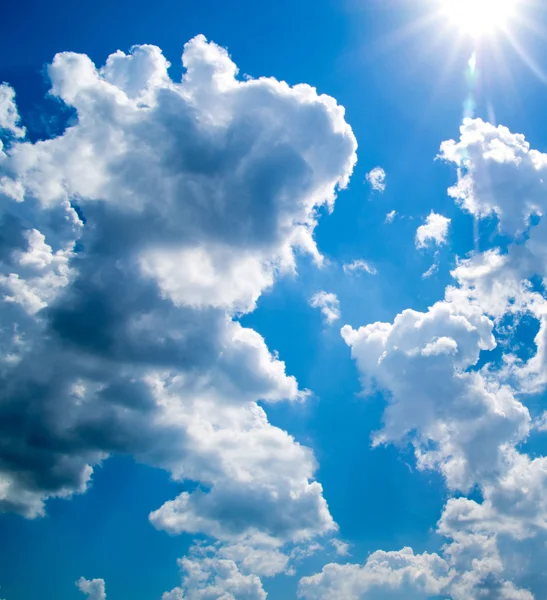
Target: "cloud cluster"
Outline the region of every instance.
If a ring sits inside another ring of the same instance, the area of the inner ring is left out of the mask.
[[[393,323],[377,323],[355,330],[346,325],[341,331],[357,362],[365,389],[378,386],[387,392],[388,404],[384,414],[384,426],[374,437],[373,443],[413,443],[418,468],[440,470],[450,489],[469,492],[478,485],[485,499],[482,505],[467,499],[449,500],[439,524],[439,533],[450,540],[439,559],[444,565],[444,576],[431,579],[439,589],[409,591],[398,583],[396,598],[426,598],[434,594],[445,594],[456,600],[482,597],[524,599],[533,598],[528,591],[514,586],[497,544],[495,529],[488,528],[486,514],[462,515],[460,524],[447,517],[455,508],[484,510],[489,504],[489,494],[496,490],[519,458],[515,447],[528,436],[531,425],[530,413],[511,388],[487,369],[476,369],[482,351],[495,348],[494,323],[458,289],[449,289],[445,300],[436,304],[425,313],[407,310],[397,316]],[[393,574],[383,574],[381,580],[385,585],[405,575],[399,566]],[[468,526],[474,517],[485,529]],[[355,565],[353,569],[361,575],[363,568]],[[344,589],[335,583],[327,588]],[[364,585],[359,577],[359,590]]]
[[[178,564],[181,572],[181,584],[169,591],[163,593],[161,600],[266,600],[267,596],[259,577],[244,566],[240,568],[236,562],[219,554],[216,548],[195,544],[187,556],[178,560]],[[82,578],[76,583],[80,590],[87,595],[89,600],[106,600],[105,583],[101,578],[89,581]]]
[[[528,391],[541,391],[547,383],[546,369],[547,365],[547,306],[544,295],[545,283],[547,276],[547,223],[544,217],[547,210],[547,198],[545,184],[547,173],[547,155],[531,148],[523,135],[510,132],[506,127],[492,125],[479,120],[466,120],[461,129],[461,138],[457,141],[451,140],[442,144],[440,157],[458,167],[458,182],[448,191],[463,208],[477,218],[496,217],[499,232],[510,238],[507,249],[493,248],[461,262],[453,274],[467,291],[488,313],[500,319],[506,314],[521,316],[527,313],[539,322],[540,330],[535,340],[538,352],[524,365],[516,363],[513,370],[519,385]],[[541,282],[540,288],[534,285],[534,279]]]
[[[183,81],[173,82],[160,49],[147,45],[112,54],[100,69],[85,55],[60,53],[48,68],[53,95],[76,110],[78,120],[58,137],[35,143],[26,142],[10,86],[0,85],[0,319],[0,509],[34,517],[44,514],[46,499],[86,492],[95,465],[117,452],[168,471],[174,479],[196,484],[149,515],[153,525],[174,534],[186,532],[216,539],[180,560],[181,585],[163,595],[163,600],[265,600],[261,578],[288,571],[290,558],[314,551],[313,537],[337,530],[316,475],[314,454],[269,422],[260,402],[299,401],[305,395],[258,333],[239,324],[238,316],[253,310],[262,293],[294,268],[297,251],[322,261],[313,237],[319,207],[333,208],[337,190],[346,186],[355,162],[356,141],[337,102],[305,85],[291,86],[271,78],[241,80],[227,52],[199,36],[185,45]],[[459,140],[443,143],[440,156],[458,167],[458,182],[448,191],[464,210],[479,218],[494,216],[511,243],[459,261],[443,299],[424,311],[404,310],[392,322],[342,328],[342,335],[357,363],[364,389],[381,388],[388,399],[381,429],[374,435],[373,444],[412,444],[419,469],[439,470],[451,491],[465,494],[448,500],[436,529],[447,542],[439,553],[374,552],[363,565],[331,564],[300,582],[299,595],[306,600],[427,598],[531,600],[547,583],[542,559],[547,541],[547,457],[529,457],[521,448],[531,430],[545,429],[544,414],[533,420],[524,395],[547,385],[547,269],[546,192],[547,156],[531,148],[523,136],[478,120],[466,120]],[[517,322],[526,313],[539,321],[535,355],[522,359],[506,347],[502,366],[485,364],[486,353],[499,347],[500,329],[507,316]],[[432,212],[416,233],[417,248],[446,244],[450,219]],[[341,317],[337,295],[319,291],[310,301],[330,324]],[[77,585],[91,600],[106,600],[104,580],[79,579]],[[373,190],[385,191],[385,173],[379,166],[366,176]],[[344,265],[345,272],[373,271],[364,260]],[[310,544],[289,555],[285,544]],[[340,557],[347,554],[347,545],[333,543]]]
[[[440,470],[450,488],[465,493],[477,490],[481,500],[459,496],[448,500],[438,524],[438,533],[448,539],[437,559],[444,564],[442,574],[431,577],[431,590],[404,588],[413,580],[402,565],[383,572],[379,584],[387,586],[401,578],[395,597],[426,597],[432,593],[459,599],[480,598],[530,600],[543,594],[547,581],[540,558],[547,542],[547,457],[529,457],[521,447],[533,427],[541,432],[545,416],[539,415],[535,423],[526,404],[527,393],[545,390],[547,314],[543,283],[547,274],[547,238],[545,230],[547,156],[530,148],[523,136],[478,120],[467,120],[462,127],[460,140],[443,143],[440,156],[458,167],[458,183],[448,191],[464,209],[479,218],[495,216],[500,232],[512,239],[505,249],[494,247],[460,261],[452,274],[457,284],[446,289],[445,298],[424,312],[405,310],[390,323],[375,323],[360,328],[342,327],[342,334],[357,363],[365,390],[376,386],[385,391],[388,402],[381,430],[374,435],[374,443],[412,443],[419,468]],[[306,598],[376,597],[371,591],[375,561],[361,565],[327,565],[320,574],[302,580],[301,593]],[[515,326],[525,314],[539,321],[533,356],[522,358],[512,349],[510,331],[507,339],[507,319]],[[416,235],[417,246],[445,241],[449,220],[432,213]],[[496,348],[504,335],[502,363],[488,364],[485,352]]]
[[[322,572],[301,579],[299,585],[299,596],[305,600],[345,600],[349,598],[357,600],[428,600],[432,598],[450,598],[454,600],[486,599],[491,600],[533,600],[534,596],[528,590],[520,588],[500,577],[501,563],[496,549],[490,540],[478,537],[455,542],[444,547],[444,557],[434,553],[415,554],[411,548],[391,552],[377,551],[370,556],[364,565],[331,563],[323,567]]]
[[[336,530],[319,483],[314,478],[316,464],[312,453],[270,422],[257,401],[301,400],[304,394],[258,333],[239,324],[237,316],[253,309],[259,296],[280,275],[295,268],[295,252],[307,252],[320,261],[313,237],[318,206],[333,207],[337,190],[346,185],[356,159],[356,142],[340,105],[306,85],[291,86],[271,78],[241,80],[227,52],[199,35],[184,47],[185,74],[180,84],[169,79],[167,62],[157,47],[145,45],[111,55],[100,69],[85,54],[59,53],[48,68],[53,95],[76,110],[78,120],[60,136],[33,144],[22,139],[12,90],[2,87],[0,120],[10,136],[0,155],[0,438],[0,509],[34,517],[44,514],[46,499],[85,492],[97,464],[116,452],[166,470],[177,480],[195,482],[191,489],[151,513],[151,523],[163,530],[211,535],[231,548],[231,556],[218,560],[243,562],[241,543],[269,559],[268,574],[286,567],[280,546]],[[262,598],[258,583],[244,579],[252,597]],[[224,562],[217,567],[227,574],[233,568]]]

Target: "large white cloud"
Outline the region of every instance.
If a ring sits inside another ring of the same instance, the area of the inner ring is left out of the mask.
[[[461,301],[456,292],[452,298],[448,291],[447,300],[437,303],[425,313],[407,310],[397,316],[393,323],[377,323],[355,330],[346,325],[342,330],[342,336],[351,348],[365,385],[375,384],[388,393],[388,403],[384,416],[384,427],[375,436],[375,444],[410,440],[414,444],[419,467],[440,469],[450,487],[466,491],[476,484],[494,479],[504,470],[507,444],[515,445],[527,435],[530,425],[529,411],[516,399],[509,388],[500,384],[486,372],[469,369],[478,363],[481,350],[494,349],[493,324],[476,305]]]
[[[33,517],[44,513],[45,499],[85,491],[95,464],[116,452],[168,470],[176,479],[195,481],[198,488],[168,502],[151,515],[154,524],[173,532],[206,533],[233,545],[262,534],[278,545],[335,529],[319,483],[313,480],[316,466],[312,452],[269,423],[257,401],[301,400],[304,395],[259,334],[233,319],[253,308],[258,297],[281,273],[295,269],[295,251],[305,251],[322,260],[312,237],[319,205],[333,206],[337,189],[346,185],[356,159],[356,143],[341,106],[306,85],[291,86],[271,78],[238,80],[236,67],[225,51],[199,36],[185,46],[183,61],[186,71],[181,84],[170,80],[167,62],[156,46],[136,46],[129,55],[117,51],[99,70],[86,55],[58,53],[48,70],[54,95],[77,111],[77,122],[56,138],[35,143],[10,139],[0,156],[0,280],[2,304],[0,323],[2,398],[0,405],[0,508]],[[16,128],[17,114],[10,91],[2,112]]]
[[[495,545],[489,539],[479,536],[467,537],[444,546],[444,556],[433,553],[415,554],[410,547],[391,552],[377,551],[370,556],[364,565],[332,563],[324,566],[321,572],[301,579],[299,585],[299,596],[305,600],[425,600],[432,598],[449,598],[453,600],[534,600],[533,595],[526,589],[517,587],[511,582],[504,579],[501,572],[503,568]]]
[[[514,134],[503,126],[495,126],[478,119],[466,119],[461,128],[460,141],[450,140],[443,143],[441,147],[441,158],[455,164],[458,168],[458,183],[448,191],[466,210],[480,217],[496,214],[500,220],[500,227],[503,231],[513,235],[527,228],[531,214],[543,214],[546,201],[546,188],[542,176],[547,168],[547,155],[531,148],[522,134]]]

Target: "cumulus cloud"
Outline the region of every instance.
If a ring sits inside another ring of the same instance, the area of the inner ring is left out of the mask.
[[[168,471],[174,479],[196,481],[196,489],[167,502],[150,515],[153,525],[164,530],[210,535],[234,547],[259,533],[277,544],[301,540],[336,529],[319,484],[314,478],[316,463],[311,451],[271,424],[257,401],[301,400],[303,393],[258,333],[240,325],[234,317],[253,309],[260,294],[285,272],[295,270],[295,251],[305,251],[320,259],[313,237],[319,205],[332,209],[337,190],[346,185],[356,159],[356,142],[340,105],[306,85],[291,86],[271,78],[240,80],[227,52],[199,35],[184,47],[185,74],[180,84],[168,78],[168,64],[158,47],[145,45],[111,55],[100,69],[84,54],[59,53],[48,68],[53,95],[76,110],[77,122],[58,137],[35,144],[17,140],[0,153],[0,376],[2,384],[0,411],[0,510],[17,512],[31,518],[44,514],[46,499],[86,492],[95,465],[117,452]]]
[[[535,340],[538,352],[524,365],[514,363],[514,375],[527,391],[540,392],[547,383],[546,371],[547,307],[544,295],[534,288],[531,280],[535,277],[544,282],[547,275],[547,222],[542,217],[547,209],[545,186],[547,171],[547,154],[532,149],[523,135],[513,133],[503,126],[495,126],[478,119],[465,121],[461,129],[460,139],[443,142],[440,157],[458,167],[458,182],[448,191],[459,205],[478,219],[489,216],[497,217],[499,231],[513,239],[507,249],[493,248],[459,263],[453,274],[470,296],[482,305],[485,311],[501,319],[506,312],[519,316],[528,313],[540,322],[540,331]]]
[[[267,595],[258,576],[247,571],[245,567],[241,569],[233,560],[225,558],[218,554],[215,548],[197,544],[192,547],[187,557],[181,558],[178,562],[181,572],[181,585],[163,594],[162,600],[213,600],[217,599],[228,600],[265,600]]]
[[[382,193],[386,190],[386,174],[383,168],[379,167],[374,167],[370,172],[366,174],[366,179],[369,184],[375,192],[376,191]]]
[[[458,181],[449,191],[460,206],[478,218],[495,216],[499,230],[511,240],[505,249],[492,248],[460,262],[452,274],[460,285],[460,293],[500,323],[509,317],[516,325],[525,314],[539,322],[539,331],[535,339],[535,351],[529,359],[518,358],[512,351],[510,343],[506,349],[503,366],[495,372],[497,377],[510,383],[526,402],[528,392],[544,392],[547,380],[545,376],[546,308],[544,286],[533,285],[533,278],[545,281],[547,248],[543,215],[547,206],[545,195],[545,177],[547,166],[547,155],[531,148],[523,135],[513,133],[503,126],[497,127],[479,120],[466,120],[461,128],[460,140],[444,142],[441,148],[441,156],[458,167]],[[509,579],[532,590],[540,597],[547,585],[543,566],[536,557],[542,554],[547,538],[545,495],[547,488],[545,457],[531,458],[510,443],[505,453],[505,468],[497,479],[484,482],[481,487],[482,502],[465,498],[453,499],[448,502],[439,525],[440,532],[458,539],[484,538],[495,547],[500,567]],[[544,418],[542,414],[531,426],[542,431]]]
[[[486,373],[469,369],[477,364],[481,351],[495,348],[493,324],[479,308],[449,295],[447,300],[437,303],[425,313],[407,310],[397,316],[393,323],[376,323],[355,330],[346,325],[342,330],[342,337],[351,348],[365,385],[375,384],[390,392],[390,401],[384,415],[384,427],[374,437],[375,444],[392,442],[398,443],[410,438],[414,445],[419,468],[438,468],[444,475],[450,487],[466,491],[475,484],[498,476],[504,468],[507,443],[515,444],[524,439],[530,429],[530,414],[507,386],[501,385]]]
[[[339,301],[336,294],[323,291],[318,291],[310,300],[310,306],[320,309],[324,319],[327,324],[331,324],[341,317]]]
[[[448,231],[451,220],[443,216],[432,211],[426,219],[425,223],[418,228],[416,232],[415,241],[417,248],[426,248],[432,246],[440,246],[445,244],[447,240]]]
[[[179,564],[183,574],[182,588],[184,592],[183,597],[188,600],[212,600],[218,598],[229,600],[243,599],[248,600],[266,600],[267,596],[259,577],[253,574],[243,574],[234,561],[220,558],[206,551],[196,552],[188,557],[180,559]]]
[[[433,597],[449,598],[453,600],[466,600],[483,598],[491,600],[535,600],[530,591],[516,586],[502,577],[500,572],[502,568],[497,550],[490,540],[479,536],[457,539],[443,548],[444,556],[434,553],[415,554],[411,548],[390,552],[378,551],[372,554],[364,565],[331,563],[323,567],[322,572],[301,579],[299,585],[299,596],[305,600],[344,600],[348,598],[359,600],[427,600]]]
[[[339,564],[330,564],[325,566],[321,573],[300,579],[299,587],[299,597],[309,600],[341,600],[351,598],[360,599],[381,600],[387,598],[405,600],[426,600],[432,596],[441,594],[449,580],[449,568],[446,562],[435,554],[415,555],[411,548],[405,548],[399,552],[389,552],[377,551],[370,556],[365,565]]]
[[[79,590],[87,596],[88,600],[106,600],[105,583],[103,579],[99,579],[87,580],[82,577],[76,583]]]
[[[542,213],[546,202],[545,198],[546,184],[542,176],[547,169],[547,155],[531,148],[522,134],[514,134],[504,126],[495,126],[480,119],[466,119],[461,128],[461,135],[459,141],[449,140],[441,145],[441,158],[458,166],[458,182],[449,191],[450,195],[467,211],[480,217],[495,215],[499,218],[500,231],[513,235],[526,228],[532,215]]]
[[[374,437],[374,443],[413,443],[418,469],[437,469],[443,474],[449,487],[468,493],[477,485],[483,498],[482,502],[465,498],[448,500],[437,530],[449,540],[441,557],[450,567],[450,579],[442,593],[456,600],[481,597],[498,598],[531,599],[530,575],[536,580],[543,568],[528,564],[532,546],[546,541],[544,492],[547,483],[543,477],[545,458],[531,459],[517,450],[520,442],[525,440],[532,426],[529,411],[497,370],[487,367],[475,369],[481,351],[494,348],[494,323],[474,300],[470,300],[465,289],[448,288],[445,300],[436,304],[424,313],[408,310],[397,316],[393,323],[377,323],[355,330],[347,326],[341,330],[358,364],[365,389],[375,386],[387,391],[388,405],[383,418],[384,426]]]
[[[385,221],[386,224],[392,224],[395,219],[398,213],[394,209],[386,214]]]
[[[350,263],[343,264],[343,269],[345,273],[354,273],[365,272],[371,275],[377,275],[377,269],[371,265],[366,261],[362,259],[357,259]]]
[[[506,248],[493,248],[460,261],[452,273],[456,285],[447,287],[444,299],[424,312],[405,310],[391,323],[374,323],[356,330],[346,325],[341,331],[359,367],[365,389],[376,386],[388,391],[383,427],[374,437],[375,443],[413,443],[419,468],[438,469],[445,477],[449,487],[467,492],[477,486],[481,499],[461,497],[449,498],[438,524],[438,532],[448,540],[439,557],[448,564],[448,581],[441,594],[458,600],[472,598],[530,600],[543,594],[547,583],[542,558],[547,539],[546,456],[529,457],[521,447],[532,427],[541,431],[545,420],[543,414],[533,422],[525,403],[529,392],[543,392],[547,383],[545,372],[547,313],[543,287],[536,283],[545,279],[547,250],[544,219],[539,219],[547,207],[544,187],[547,156],[532,149],[523,136],[478,120],[467,120],[462,127],[460,140],[443,143],[440,156],[458,167],[458,182],[449,191],[462,208],[477,217],[496,216],[499,230],[511,239]],[[516,356],[507,340],[502,347],[503,362],[479,367],[482,351],[496,348],[510,318],[513,328],[525,314],[539,321],[535,352],[528,360]],[[313,577],[335,599],[343,587],[334,576],[331,584],[322,573]],[[364,567],[353,565],[350,572],[362,572]]]

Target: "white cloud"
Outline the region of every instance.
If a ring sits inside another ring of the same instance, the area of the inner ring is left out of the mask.
[[[162,598],[162,600],[184,600],[183,594],[183,590],[179,587],[177,587],[172,590],[168,592],[163,593]]]
[[[290,558],[295,561],[299,561],[313,556],[324,549],[323,545],[317,542],[312,542],[310,543],[302,544],[296,547],[291,551]]]
[[[390,224],[393,223],[397,215],[398,214],[396,210],[392,210],[386,214],[385,221],[386,224]]]
[[[427,279],[431,277],[436,273],[437,273],[439,268],[439,264],[437,260],[435,260],[432,264],[429,269],[422,274],[422,279]]]
[[[347,556],[350,554],[349,549],[350,549],[350,545],[349,544],[335,538],[331,540],[331,544],[332,544],[336,552],[339,556]]]
[[[188,557],[183,558],[178,561],[182,574],[182,581],[181,586],[164,595],[163,600],[178,600],[182,598],[186,600],[213,600],[217,599],[230,600],[266,600],[267,594],[263,588],[260,578],[253,574],[244,574],[234,561],[219,557],[212,548],[195,546],[191,551]]]
[[[365,565],[339,564],[329,564],[324,567],[321,573],[302,578],[299,585],[299,597],[309,600],[345,600],[351,598],[359,599],[382,600],[386,598],[405,600],[426,600],[432,596],[441,594],[449,581],[449,568],[447,563],[436,554],[415,555],[411,548],[405,548],[399,552],[389,552],[377,551],[370,556]]]
[[[532,221],[532,216],[541,217],[547,209],[547,197],[545,193],[545,184],[547,173],[547,155],[531,148],[523,135],[513,133],[503,126],[496,127],[479,120],[465,120],[459,141],[447,141],[441,145],[441,157],[458,166],[458,182],[449,191],[463,209],[473,214],[479,221],[484,216],[497,215],[499,231],[513,238],[506,251],[496,247],[463,261],[453,273],[468,295],[481,305],[485,311],[499,318],[509,312],[518,318],[525,313],[532,314],[540,323],[540,332],[536,338],[537,352],[525,365],[516,360],[510,369],[525,391],[541,391],[547,383],[546,357],[547,305],[544,296],[533,290],[529,279],[535,276],[544,282],[547,275],[547,222],[543,217]]]
[[[375,385],[389,392],[383,427],[375,436],[375,443],[412,441],[419,468],[439,469],[450,487],[467,492],[477,485],[482,499],[449,498],[438,525],[438,532],[448,539],[439,558],[446,562],[450,573],[441,594],[459,600],[482,597],[527,600],[542,596],[547,585],[543,557],[547,536],[547,457],[532,458],[522,452],[520,445],[533,427],[541,431],[545,420],[543,414],[533,424],[525,404],[528,392],[543,392],[547,383],[545,372],[547,328],[547,301],[530,281],[534,275],[545,281],[547,249],[544,220],[532,220],[530,216],[544,214],[547,203],[544,187],[547,156],[531,149],[524,137],[485,123],[467,120],[463,125],[460,140],[443,143],[442,157],[458,166],[458,183],[449,191],[462,207],[478,218],[496,214],[501,232],[514,238],[505,250],[494,248],[461,261],[452,274],[458,286],[446,289],[445,298],[423,313],[406,310],[391,323],[377,323],[355,330],[347,326],[341,330],[358,364],[365,389]],[[517,324],[523,315],[533,315],[540,323],[536,354],[526,361],[513,356],[510,344],[505,346],[502,367],[488,364],[477,370],[481,350],[493,349],[508,318]],[[323,598],[343,598],[343,581],[325,578],[326,569],[314,578],[324,589]],[[353,564],[352,571],[361,573],[364,568]]]
[[[25,137],[25,129],[19,126],[18,124],[20,120],[17,108],[15,102],[15,94],[13,89],[6,83],[2,83],[0,86],[0,129],[4,129],[16,137]],[[0,152],[2,148],[1,141],[0,143]]]
[[[459,141],[450,140],[441,145],[441,157],[445,160],[454,163],[458,168],[458,183],[449,190],[452,197],[466,210],[480,217],[488,216],[494,214],[498,216],[500,229],[504,232],[514,235],[526,228],[531,215],[542,213],[546,203],[544,175],[547,169],[547,155],[531,148],[523,135],[511,133],[505,126],[495,126],[478,119],[466,119],[461,128],[461,136]]]
[[[318,291],[310,300],[310,306],[320,309],[321,312],[326,323],[331,324],[341,317],[339,301],[336,294],[323,291]]]
[[[280,573],[286,572],[288,567],[289,556],[282,551],[282,544],[278,541],[266,536],[256,534],[233,544],[226,544],[219,547],[217,551],[217,555],[222,558],[234,561],[243,572],[260,576],[272,577]]]
[[[69,264],[72,253],[69,249],[61,249],[54,253],[49,245],[45,243],[45,238],[37,229],[26,230],[23,235],[26,240],[27,247],[26,251],[13,251],[12,258],[17,265],[19,273],[11,273],[6,276],[0,274],[0,289],[3,293],[4,302],[19,304],[27,314],[34,315],[54,301],[59,291],[69,283],[71,274]]]
[[[177,561],[181,571],[181,584],[169,591],[163,593],[162,600],[266,600],[267,594],[263,588],[261,579],[254,573],[245,572],[247,565],[242,568],[233,560],[225,558],[214,547],[195,544],[190,550],[187,556]],[[80,590],[88,595],[89,600],[106,600],[105,585],[102,579],[88,581],[82,578],[77,583]]]
[[[422,351],[422,355],[427,357],[432,356],[436,356],[444,354],[450,354],[455,355],[458,351],[458,344],[453,338],[449,337],[439,337],[432,339],[434,340],[425,345]]]
[[[547,411],[544,411],[534,422],[534,429],[535,429],[542,432],[547,432]]]
[[[417,248],[425,248],[432,245],[436,246],[440,246],[446,243],[447,239],[448,231],[451,220],[443,216],[432,211],[426,219],[425,224],[419,227],[417,230],[415,239]]]
[[[377,191],[381,193],[385,192],[386,184],[386,174],[384,170],[380,167],[375,167],[366,175],[366,179],[374,191]]]
[[[313,236],[319,206],[333,207],[337,189],[346,185],[355,163],[356,141],[337,102],[306,85],[291,87],[272,78],[237,80],[237,69],[226,51],[198,36],[186,45],[183,60],[186,71],[181,83],[170,81],[162,52],[154,46],[136,46],[129,55],[117,51],[99,70],[86,55],[59,53],[48,70],[54,95],[77,110],[78,122],[58,137],[35,144],[15,141],[0,156],[0,270],[3,304],[0,313],[0,432],[5,442],[0,453],[0,509],[34,517],[44,513],[46,499],[85,492],[96,464],[117,452],[166,470],[177,480],[191,480],[199,484],[193,492],[182,494],[151,513],[152,524],[169,531],[205,534],[221,540],[233,552],[258,532],[271,543],[254,546],[257,568],[269,573],[281,567],[280,546],[336,530],[320,485],[314,478],[317,465],[312,452],[271,424],[257,401],[301,400],[305,395],[258,334],[232,318],[253,308],[259,295],[286,271],[294,270],[296,251],[307,251],[320,260]]]
[[[87,580],[82,577],[76,583],[79,590],[87,596],[88,600],[106,600],[105,583],[103,579],[99,579]]]
[[[516,585],[505,578],[506,570],[495,540],[487,535],[448,532],[441,522],[438,531],[450,537],[455,535],[443,548],[441,554],[417,554],[410,548],[390,552],[378,551],[372,554],[364,565],[331,563],[324,566],[320,573],[302,578],[299,585],[299,596],[305,600],[344,600],[348,598],[375,600],[426,600],[432,597],[440,597],[455,600],[466,600],[484,598],[499,600],[534,600],[534,595],[527,589]]]
[[[365,272],[371,275],[376,275],[377,271],[375,267],[371,266],[367,261],[361,259],[357,259],[350,263],[343,264],[343,269],[345,273],[354,273]]]
[[[355,139],[335,101],[306,86],[291,87],[274,79],[237,80],[237,69],[225,51],[198,36],[184,48],[185,76],[180,84],[170,80],[162,53],[153,46],[137,46],[129,56],[117,51],[100,70],[84,54],[60,53],[49,69],[54,94],[78,110],[78,122],[59,137],[36,144],[14,141],[0,152],[0,382],[0,432],[8,450],[0,451],[0,508],[33,517],[44,513],[44,500],[86,491],[95,465],[116,452],[168,470],[175,479],[197,481],[196,490],[169,501],[149,516],[153,524],[172,533],[186,532],[215,537],[219,542],[181,559],[182,585],[165,594],[163,600],[267,597],[259,578],[287,571],[289,561],[322,548],[312,537],[336,530],[316,474],[314,454],[268,420],[258,401],[300,400],[304,394],[257,332],[241,326],[233,316],[252,310],[261,294],[284,272],[294,270],[297,249],[321,260],[313,238],[318,205],[332,208],[338,188],[346,185],[355,161]],[[358,365],[364,387],[377,386],[388,392],[388,405],[374,443],[413,443],[419,469],[439,469],[450,488],[467,492],[478,484],[482,499],[450,498],[437,528],[448,541],[440,554],[377,551],[364,565],[326,565],[321,573],[301,580],[300,593],[305,599],[422,598],[438,593],[462,600],[477,597],[530,600],[525,580],[531,574],[545,583],[543,559],[547,533],[547,457],[531,458],[518,450],[532,427],[543,429],[544,415],[533,425],[522,392],[544,388],[547,359],[547,303],[528,281],[534,275],[547,278],[546,220],[535,226],[530,216],[545,214],[547,156],[531,149],[524,137],[479,121],[465,121],[460,140],[443,143],[442,156],[459,167],[458,183],[449,193],[476,218],[497,214],[500,230],[516,238],[505,253],[497,248],[461,261],[453,273],[457,285],[425,313],[406,309],[390,323],[373,323],[356,330],[346,325],[341,332]],[[540,321],[536,355],[526,363],[509,355],[504,369],[477,368],[482,351],[496,348],[495,327],[507,313],[518,318],[527,311]],[[445,244],[450,220],[432,212],[416,234],[417,247]],[[0,85],[0,127],[22,137],[12,89]],[[330,323],[341,316],[337,296],[320,291],[316,305]],[[105,600],[104,580],[79,579],[77,586],[93,600]],[[369,180],[374,189],[385,190],[385,172],[380,175]],[[367,270],[365,261],[355,261],[353,270]],[[331,542],[342,556],[345,544]],[[285,545],[302,543],[289,553]]]
[[[419,467],[440,469],[450,487],[465,491],[474,485],[496,477],[504,470],[507,444],[517,444],[526,437],[530,426],[529,412],[514,396],[509,388],[500,384],[486,372],[468,370],[477,363],[481,350],[494,349],[493,324],[476,306],[448,296],[447,300],[436,304],[425,313],[407,310],[397,316],[393,323],[377,323],[355,330],[346,325],[342,330],[342,336],[351,348],[365,386],[374,383],[389,392],[390,401],[384,415],[384,428],[375,434],[375,444],[404,441],[409,435],[414,445]]]

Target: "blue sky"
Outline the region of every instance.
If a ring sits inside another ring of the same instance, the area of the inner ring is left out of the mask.
[[[537,599],[547,594],[547,582],[541,560],[547,541],[545,351],[547,325],[545,228],[547,148],[543,33],[547,17],[538,4],[524,0],[488,34],[472,36],[466,28],[488,0],[463,1],[450,16],[450,0],[222,2],[98,2],[76,5],[64,1],[11,3],[0,23],[0,135],[0,349],[0,599],[221,600]],[[475,111],[463,122],[467,95],[473,94]],[[470,58],[478,67],[470,79]]]

